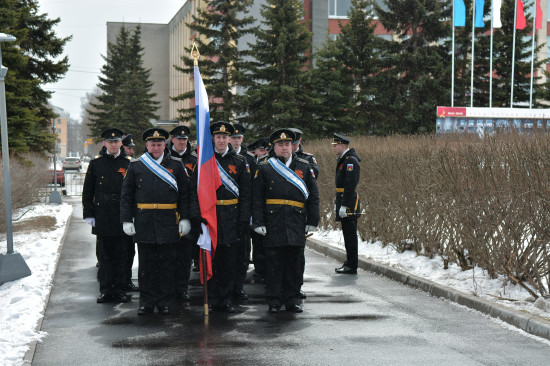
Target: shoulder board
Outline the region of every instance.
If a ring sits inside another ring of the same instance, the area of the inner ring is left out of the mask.
[[[170,156],[171,159],[178,161],[182,161],[182,159],[178,157]]]
[[[97,155],[93,158],[91,159],[94,160],[95,160],[103,156],[101,155]]]
[[[304,159],[297,157],[296,160],[306,164],[309,165],[310,163],[310,162]]]
[[[252,152],[248,151],[247,150],[247,154],[252,157],[254,158],[255,156]]]
[[[268,160],[266,159],[267,160],[263,160],[257,163],[259,165],[266,165],[268,164]]]
[[[135,158],[131,159],[131,162],[138,162],[141,160],[138,158]]]
[[[313,154],[306,152],[302,151],[302,154],[308,156],[313,156]]]
[[[193,153],[192,151],[190,155],[196,157],[197,157],[197,155],[195,151],[193,151]]]
[[[235,154],[234,156],[239,159],[243,161],[244,162],[246,162],[245,157],[239,154]]]

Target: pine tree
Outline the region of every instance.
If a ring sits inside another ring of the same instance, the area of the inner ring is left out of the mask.
[[[190,29],[196,33],[194,40],[201,55],[199,65],[201,74],[210,100],[209,104],[211,120],[216,121],[221,120],[233,122],[240,110],[238,97],[235,92],[235,87],[240,83],[242,70],[242,63],[247,51],[238,50],[239,41],[243,36],[252,32],[250,25],[254,22],[254,18],[246,16],[253,0],[228,1],[224,0],[207,0],[204,10],[198,8],[198,16],[193,16],[193,22],[186,24]],[[193,71],[194,61],[191,56],[191,48],[187,48],[187,55],[181,56],[186,67],[175,67],[181,72],[192,75]],[[181,120],[195,120],[195,106],[179,110]],[[195,97],[195,91],[191,90],[172,99],[176,101],[188,100]]]
[[[115,43],[109,43],[107,56],[103,56],[105,64],[102,68],[102,74],[99,78],[100,82],[96,85],[101,89],[101,93],[97,98],[99,103],[89,103],[93,108],[87,110],[91,117],[90,129],[92,138],[99,139],[103,130],[113,127],[119,128],[126,134],[131,134],[137,137],[141,136],[142,132],[152,126],[150,120],[159,118],[155,115],[159,103],[152,99],[157,95],[151,92],[153,83],[149,78],[151,70],[143,68],[143,48],[140,41],[141,32],[139,25],[132,33],[123,26],[117,36]],[[134,139],[138,150],[144,145],[139,137]]]
[[[266,136],[277,128],[297,126],[310,136],[321,133],[320,129],[313,127],[313,119],[308,107],[315,102],[310,83],[310,60],[311,34],[303,20],[304,8],[301,0],[268,0],[266,4],[262,5],[261,13],[264,19],[261,26],[255,31],[256,43],[251,46],[251,55],[253,59],[250,65],[249,73],[250,78],[244,101],[247,111],[247,116],[242,118],[243,122],[253,125],[255,130],[261,135]]]
[[[450,19],[451,4],[435,0],[384,0],[385,11],[380,5],[374,5],[380,21],[386,30],[392,31],[400,40],[391,42],[384,52],[385,63],[381,78],[383,87],[377,97],[378,108],[386,113],[389,132],[408,133],[428,132],[435,130],[435,109],[437,105],[447,105],[450,97],[450,68],[448,48],[440,42],[451,35],[450,23],[442,20]]]
[[[352,133],[379,133],[379,120],[375,106],[377,91],[377,76],[380,71],[380,60],[378,51],[383,44],[383,40],[374,34],[375,24],[372,0],[352,0],[348,24],[341,25],[341,32],[334,41],[329,39],[323,48],[317,53],[313,78],[316,82],[314,89],[318,94],[320,103],[316,105],[313,113],[318,124],[323,126],[327,132],[338,131]]]
[[[54,92],[43,90],[43,84],[59,81],[67,71],[69,66],[67,56],[57,60],[62,54],[65,45],[72,37],[60,38],[54,33],[54,27],[59,23],[60,19],[49,19],[46,14],[40,14],[37,0],[0,0],[0,32],[10,34],[16,37],[18,41],[2,43],[2,63],[9,69],[5,81],[9,142],[10,152],[17,154],[29,151],[41,152],[51,151],[56,137],[51,130],[51,119],[55,117],[54,113],[48,106],[48,100]]]

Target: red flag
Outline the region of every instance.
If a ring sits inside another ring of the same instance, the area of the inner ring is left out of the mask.
[[[206,225],[202,224],[203,234],[199,237],[198,244],[206,251],[207,259],[207,280],[212,277],[212,259],[215,254],[217,243],[217,227],[216,204],[217,200],[216,191],[221,184],[221,180],[214,155],[212,139],[210,132],[210,119],[207,93],[198,68],[196,65],[194,68],[195,92],[197,143],[197,151],[198,159],[197,163],[198,175],[197,190],[200,209],[202,218],[206,221]],[[200,261],[201,279],[201,284],[203,281],[204,268],[202,260]]]
[[[536,0],[536,24],[535,29],[542,29],[542,22],[543,16],[540,0]]]
[[[517,11],[516,22],[516,29],[524,29],[526,26],[526,20],[524,12],[524,6],[522,0],[517,0],[517,6],[516,13]]]

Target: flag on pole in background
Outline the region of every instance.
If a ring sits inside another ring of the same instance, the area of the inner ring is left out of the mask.
[[[535,29],[542,29],[542,22],[543,16],[540,0],[536,0],[536,24]]]
[[[493,0],[493,28],[500,28],[502,27],[501,16],[501,12],[502,0]]]
[[[526,26],[526,20],[524,12],[524,8],[522,0],[517,0],[516,19],[516,29],[524,29]]]
[[[484,21],[483,20],[484,10],[484,6],[485,0],[475,0],[475,27],[484,27],[485,25]]]
[[[466,10],[465,5],[463,0],[454,0],[454,26],[457,27],[461,27],[465,26],[466,16]]]
[[[206,251],[207,261],[207,269],[203,268],[202,260],[200,261],[201,281],[203,283],[203,274],[205,269],[207,272],[207,279],[212,278],[212,259],[215,254],[217,242],[216,190],[221,185],[221,181],[218,170],[214,153],[212,139],[210,131],[210,121],[208,97],[206,90],[199,71],[198,66],[194,66],[194,75],[197,141],[197,153],[198,157],[197,166],[197,187],[198,199],[202,218],[207,222],[202,225],[203,232],[200,237],[197,244]]]

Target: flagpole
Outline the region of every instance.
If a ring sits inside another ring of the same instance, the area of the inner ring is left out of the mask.
[[[511,91],[510,104],[510,108],[513,108],[513,103],[514,83],[514,79],[515,57],[515,45],[516,37],[517,15],[517,0],[515,0],[514,16],[513,37],[513,42],[512,61],[511,82]]]
[[[535,0],[534,12],[532,37],[531,64],[530,86],[530,96],[529,107],[531,110],[532,106],[533,83],[534,63],[534,57],[535,39],[536,25],[537,5]]]
[[[204,316],[207,317],[209,316],[208,295],[208,287],[207,283],[208,277],[206,251],[201,248],[200,251],[201,262],[202,266],[203,284],[204,306]],[[198,66],[198,62],[200,54],[196,45],[194,41],[193,43],[191,53],[194,60],[194,66]],[[202,148],[202,146],[199,147]],[[198,120],[197,123],[198,125]],[[198,140],[198,135],[197,138]]]
[[[475,0],[473,0],[472,3],[473,7],[472,26],[472,41],[471,62],[471,93],[470,91],[471,100],[470,107],[473,107],[473,94],[474,96],[473,89],[474,65],[474,52],[475,24],[475,10],[476,12]]]
[[[493,6],[493,1],[495,0],[491,0],[491,28],[490,49],[490,70],[489,68],[490,75],[490,79],[489,100],[489,108],[492,108],[492,90],[493,68],[493,35],[494,31],[493,24],[494,11]]]
[[[451,90],[451,107],[454,107],[454,81],[455,59],[455,17],[454,13],[455,9],[455,0],[452,0],[453,4],[452,9],[452,69]]]

